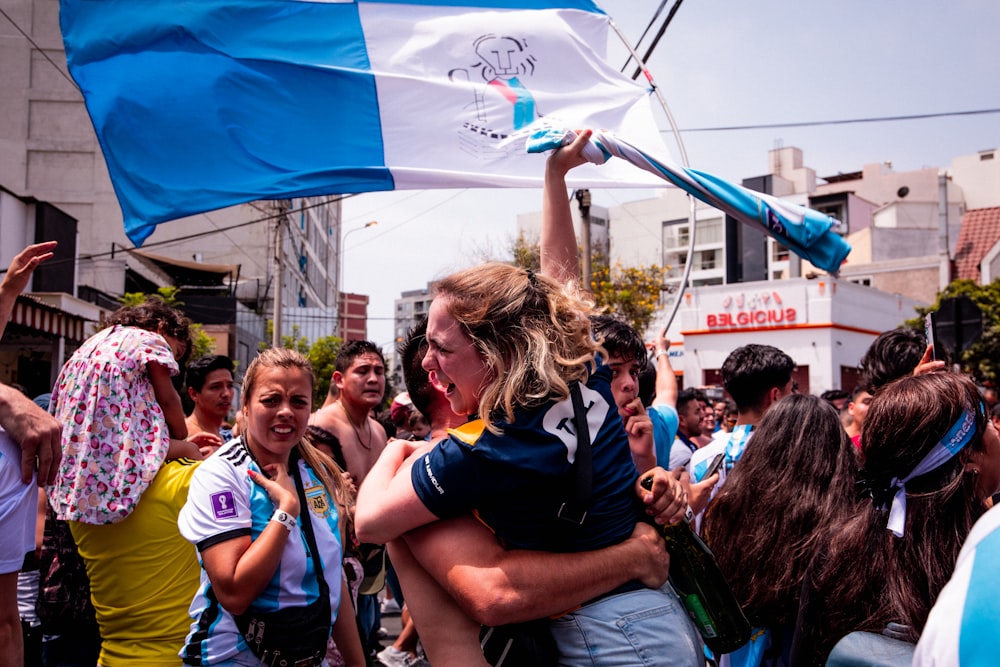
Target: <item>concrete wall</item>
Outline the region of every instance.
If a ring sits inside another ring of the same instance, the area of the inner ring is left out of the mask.
[[[988,149],[972,155],[957,157],[952,160],[950,174],[953,182],[959,185],[963,190],[967,209],[973,209],[1000,206],[1000,152],[996,149]]]

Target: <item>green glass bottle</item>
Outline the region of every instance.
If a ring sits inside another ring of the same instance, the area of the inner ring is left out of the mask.
[[[751,635],[751,627],[709,548],[690,527],[690,508],[687,519],[674,524],[658,526],[670,555],[670,581],[702,636],[706,644],[716,656],[734,651],[748,642]],[[651,476],[642,480],[642,487],[651,490],[653,480]]]

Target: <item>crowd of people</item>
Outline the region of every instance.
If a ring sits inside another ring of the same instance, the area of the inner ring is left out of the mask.
[[[0,388],[0,665],[360,665],[460,667],[499,665],[812,667],[827,664],[983,665],[991,661],[989,625],[998,619],[996,558],[1000,521],[991,500],[1000,490],[1000,406],[970,378],[930,359],[921,333],[902,329],[881,334],[861,361],[858,387],[820,397],[797,393],[794,360],[774,346],[752,343],[731,350],[721,369],[721,387],[679,388],[665,331],[647,343],[629,324],[599,311],[579,288],[576,245],[565,182],[590,136],[586,130],[546,161],[540,269],[534,271],[492,262],[439,280],[429,314],[399,346],[406,386],[383,414],[386,386],[384,352],[370,341],[347,341],[340,347],[325,404],[313,406],[315,375],[303,355],[281,348],[262,351],[243,372],[238,393],[233,360],[215,354],[187,362],[192,344],[188,319],[156,298],[118,310],[65,364],[44,409],[6,384]],[[658,527],[690,519],[709,547],[753,631],[742,649],[720,656],[707,649],[696,609],[668,580],[670,555]],[[52,242],[19,253],[0,284],[0,328],[37,265],[52,255]],[[391,646],[380,643],[381,611],[391,605],[402,612],[402,631]]]

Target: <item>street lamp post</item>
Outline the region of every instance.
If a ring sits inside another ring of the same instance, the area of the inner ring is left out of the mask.
[[[343,283],[344,279],[344,261],[346,257],[345,248],[347,237],[351,234],[358,231],[378,225],[378,221],[369,221],[363,225],[347,231],[342,235],[339,251],[339,259],[338,263],[340,271],[338,278],[338,290],[341,294],[345,292]]]

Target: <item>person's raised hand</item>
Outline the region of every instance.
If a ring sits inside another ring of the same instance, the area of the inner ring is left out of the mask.
[[[912,374],[915,376],[929,373],[945,369],[946,362],[942,360],[934,360],[933,357],[934,352],[932,343],[928,345],[922,357]]]
[[[550,171],[564,175],[570,170],[589,161],[583,156],[582,152],[592,136],[592,130],[584,129],[579,132],[573,141],[553,151],[547,159],[547,167]]]
[[[0,285],[0,291],[7,291],[15,295],[22,293],[33,272],[41,262],[51,258],[57,245],[57,241],[49,241],[28,246],[14,257]]]
[[[655,338],[653,344],[657,361],[659,357],[659,353],[664,352],[669,353],[671,341],[667,336],[667,327],[663,327],[662,329]]]

